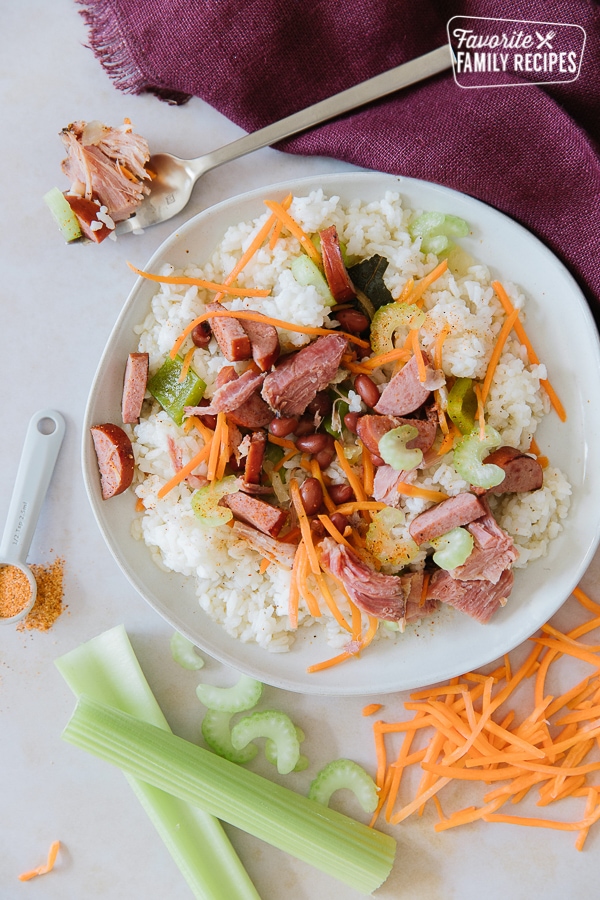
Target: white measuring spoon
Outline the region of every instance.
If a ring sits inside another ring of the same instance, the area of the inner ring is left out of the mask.
[[[0,617],[0,623],[15,623],[25,617],[34,605],[37,592],[37,584],[26,560],[65,432],[65,422],[61,414],[51,409],[45,409],[34,414],[30,421],[27,431],[2,538],[0,542],[0,567],[11,566],[23,572],[29,583],[31,596],[25,606],[15,615],[8,617]]]

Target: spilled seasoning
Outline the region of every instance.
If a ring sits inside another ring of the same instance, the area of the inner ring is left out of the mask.
[[[64,609],[63,600],[64,559],[59,558],[47,566],[41,565],[32,565],[31,569],[37,584],[37,596],[33,607],[29,614],[17,625],[18,631],[36,629],[42,631],[48,631]]]

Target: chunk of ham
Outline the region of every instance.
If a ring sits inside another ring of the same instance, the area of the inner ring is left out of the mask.
[[[344,545],[336,543],[332,538],[326,537],[320,542],[321,554],[320,561],[324,570],[342,582],[346,591],[355,604],[367,614],[391,621],[401,621],[405,616],[407,595],[411,588],[398,576],[378,573],[369,566],[353,551]]]
[[[249,369],[240,376],[227,381],[216,389],[208,406],[185,407],[185,415],[214,415],[220,412],[228,413],[234,411],[260,389],[264,378],[263,373],[256,373]]]
[[[291,417],[303,414],[307,406],[315,397],[318,392],[328,386],[337,373],[342,356],[347,346],[347,339],[341,335],[334,334],[321,337],[297,352],[286,356],[265,379],[261,395],[271,408],[285,417]]]
[[[438,537],[457,527],[463,526],[487,514],[487,509],[483,501],[471,493],[464,492],[444,500],[415,517],[409,525],[409,531],[414,541],[419,545]]]
[[[405,425],[414,426],[418,432],[416,437],[406,443],[407,449],[421,449],[424,454],[433,446],[437,432],[437,422],[430,417],[426,419],[406,418],[387,415],[362,415],[357,422],[357,435],[371,453],[379,455],[379,442],[382,436],[395,428]]]
[[[116,222],[126,219],[135,211],[150,190],[145,180],[148,176],[144,167],[149,158],[149,148],[145,139],[126,128],[110,128],[99,123],[86,123],[79,121],[71,124],[60,133],[68,154],[62,165],[62,170],[71,181],[76,194],[81,188],[81,195],[88,200],[98,200],[106,207],[111,218]]]
[[[373,482],[373,497],[376,501],[385,503],[388,506],[399,508],[402,498],[398,491],[398,484],[405,479],[406,471],[398,471],[387,465],[376,467]]]
[[[473,535],[474,545],[472,552],[463,565],[457,567],[449,572],[452,578],[460,580],[484,580],[496,584],[500,581],[504,571],[511,566],[518,557],[518,552],[511,537],[500,527],[489,510],[485,515],[467,525],[467,530]]]
[[[277,540],[240,521],[236,520],[233,525],[233,530],[239,537],[244,539],[247,544],[260,553],[269,560],[278,564],[285,568],[292,569],[296,548],[294,545],[285,543]]]
[[[434,572],[430,580],[427,592],[427,599],[447,603],[470,616],[483,624],[487,623],[498,609],[506,603],[512,589],[514,577],[511,569],[505,569],[496,583],[484,580],[460,580],[452,578],[451,573],[440,569]]]
[[[405,622],[409,623],[430,615],[437,610],[438,606],[437,601],[432,599],[427,599],[422,596],[423,591],[424,571],[406,573],[400,576],[403,585],[408,591],[406,602]]]
[[[391,379],[384,389],[377,404],[374,408],[375,412],[383,415],[404,416],[416,410],[426,402],[432,391],[437,389],[445,383],[445,377],[444,373],[429,366],[427,356],[423,353],[426,363],[426,378],[424,382],[420,382],[417,359],[415,356],[395,375]]]

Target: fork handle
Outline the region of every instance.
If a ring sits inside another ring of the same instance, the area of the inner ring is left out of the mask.
[[[189,167],[197,177],[216,167],[305,130],[335,117],[448,69],[451,65],[451,53],[449,45],[443,45],[435,50],[367,80],[270,125],[249,134],[216,150],[188,162]]]

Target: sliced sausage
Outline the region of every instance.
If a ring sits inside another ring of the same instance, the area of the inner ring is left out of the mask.
[[[91,200],[81,197],[68,194],[64,195],[78,221],[81,229],[84,235],[89,239],[97,243],[101,242],[111,234],[111,231],[105,223],[99,221],[97,217],[100,208],[98,204]],[[96,227],[92,229],[94,223]]]
[[[489,489],[486,493],[500,494],[510,492],[520,493],[538,490],[543,486],[543,469],[538,460],[529,456],[510,446],[502,446],[485,458],[484,463],[500,466],[505,472],[504,480],[499,484]]]
[[[256,393],[234,410],[227,414],[228,420],[241,427],[254,429],[266,427],[272,419],[272,412],[267,404],[258,393]]]
[[[344,303],[356,297],[356,291],[348,273],[342,257],[338,234],[335,225],[319,232],[324,271],[326,279],[333,296],[338,303]]]
[[[317,393],[327,387],[336,374],[344,351],[347,346],[347,339],[341,335],[331,334],[320,338],[298,351],[286,357],[266,376],[261,395],[273,409],[286,417],[302,415],[311,401],[316,397]]]
[[[248,320],[240,320],[240,323],[250,339],[252,356],[255,363],[262,372],[269,371],[278,359],[280,351],[279,337],[276,328],[268,323]]]
[[[239,492],[226,495],[221,499],[220,504],[226,506],[231,510],[235,517],[248,524],[253,526],[262,532],[276,538],[280,532],[289,514],[284,510],[278,508],[245,493]]]
[[[259,485],[267,441],[267,436],[265,431],[256,431],[251,434],[250,444],[246,460],[244,475],[244,481],[248,484]]]
[[[149,360],[149,353],[129,353],[125,371],[122,401],[122,419],[124,423],[129,424],[138,423],[146,390],[148,376]]]
[[[419,545],[444,534],[456,527],[463,526],[485,515],[487,511],[485,504],[473,494],[468,492],[463,492],[439,503],[415,517],[409,525],[409,531],[414,541]]]
[[[396,417],[385,415],[364,415],[359,418],[357,424],[357,435],[371,453],[378,454],[379,450],[379,442],[383,435],[395,428],[405,425],[414,426],[418,432],[416,437],[406,443],[408,449],[421,449],[423,453],[427,452],[434,443],[437,431],[437,423],[431,419],[419,419]]]
[[[427,400],[430,394],[430,389],[419,380],[419,376],[417,358],[413,356],[407,364],[395,375],[385,387],[378,402],[374,408],[375,412],[385,415],[392,415],[403,416],[415,411]]]
[[[111,423],[107,423],[94,426],[90,429],[97,458],[101,481],[101,490],[103,499],[108,499],[125,491],[132,483],[134,472],[134,456],[131,442],[127,434],[118,426]]]
[[[238,320],[232,317],[211,317],[210,323],[213,334],[225,358],[233,362],[245,360],[252,358],[252,351],[250,338]],[[217,311],[223,308],[219,303],[212,303],[206,306],[207,311]]]

